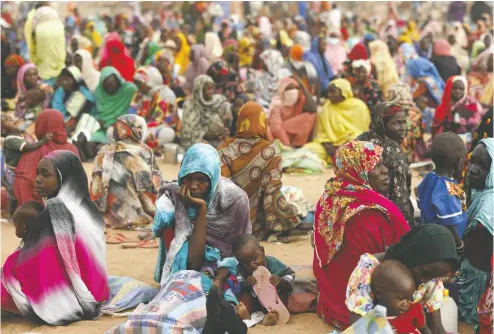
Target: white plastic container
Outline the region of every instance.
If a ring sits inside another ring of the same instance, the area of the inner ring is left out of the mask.
[[[440,310],[441,316],[441,321],[446,332],[447,333],[454,333],[454,334],[458,333],[458,308],[454,300],[447,295],[446,299],[443,305]]]

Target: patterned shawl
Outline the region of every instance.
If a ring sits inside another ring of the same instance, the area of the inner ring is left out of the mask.
[[[378,163],[384,149],[370,142],[352,141],[340,147],[333,158],[336,177],[329,180],[326,184],[326,190],[317,205],[315,215],[314,237],[315,245],[315,254],[321,267],[329,264],[343,245],[345,225],[348,220],[357,214],[365,210],[377,210],[381,212],[388,218],[389,222],[395,225],[395,229],[399,229],[398,233],[404,234],[409,228],[403,215],[395,204],[375,191],[370,187],[368,174]]]

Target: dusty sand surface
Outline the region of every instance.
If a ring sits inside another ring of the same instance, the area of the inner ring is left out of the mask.
[[[107,266],[109,275],[128,276],[139,279],[156,287],[160,287],[153,279],[154,268],[156,261],[157,249],[122,249],[120,245],[107,245]],[[61,327],[52,327],[33,323],[19,317],[1,315],[1,334],[13,334],[29,332],[34,333],[66,333],[70,334],[83,333],[103,333],[115,325],[124,321],[124,318],[106,316],[94,321],[84,321],[75,323],[69,326]],[[255,326],[248,333],[282,333],[286,334],[303,333],[323,334],[331,332],[331,327],[324,323],[316,314],[303,314],[292,316],[288,324],[284,326],[274,327]],[[289,265],[293,266],[312,265],[313,250],[308,239],[287,244],[273,243],[263,243],[266,253],[277,257]],[[324,188],[325,181],[334,174],[329,168],[323,175],[315,176],[299,176],[283,175],[283,184],[297,186],[303,189],[305,196],[309,202],[315,204],[321,195]],[[13,224],[5,223],[1,225],[1,263],[18,247],[19,241],[15,236]],[[175,179],[180,166],[160,164],[161,169],[165,179]],[[138,232],[130,231],[122,232],[129,237],[137,237]],[[84,164],[87,173],[91,176],[92,164]],[[461,333],[472,333],[468,327],[462,326]],[[414,174],[414,186],[418,184],[419,178]]]

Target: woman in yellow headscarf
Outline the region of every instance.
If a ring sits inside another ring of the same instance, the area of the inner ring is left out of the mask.
[[[416,27],[416,23],[414,21],[410,21],[409,23],[408,21],[407,27],[403,33],[399,38],[399,42],[412,44],[419,41],[420,37],[419,33]]]
[[[240,58],[239,66],[244,67],[248,66],[252,63],[254,54],[253,41],[248,37],[242,37],[239,41],[239,45],[238,50]]]
[[[181,32],[177,32],[175,41],[178,45],[179,43],[178,49],[175,55],[175,64],[180,66],[178,73],[180,75],[182,75],[188,67],[190,63],[189,55],[190,53],[190,47],[187,40],[186,35]]]
[[[354,139],[363,132],[368,131],[370,123],[370,113],[366,104],[362,101],[353,97],[352,89],[350,83],[345,79],[337,79],[330,82],[328,89],[328,100],[323,107],[324,109],[318,116],[315,134],[313,142],[305,145],[304,147],[317,154],[321,159],[330,164],[333,155],[340,146]]]

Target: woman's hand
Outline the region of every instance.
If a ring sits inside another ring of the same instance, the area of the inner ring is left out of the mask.
[[[202,206],[205,208],[206,206],[206,202],[202,199],[200,198],[196,198],[192,196],[190,190],[186,185],[182,185],[179,190],[178,197],[188,206],[190,206],[198,208]]]

